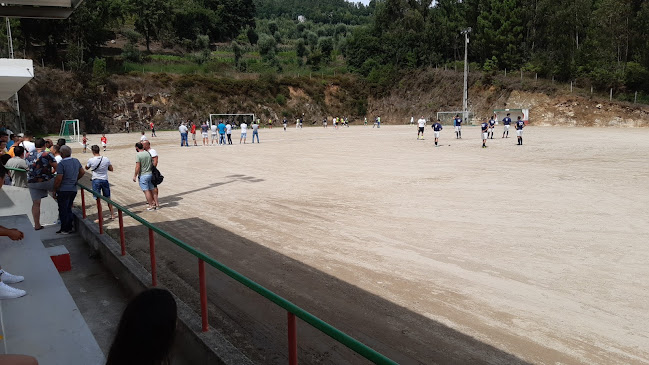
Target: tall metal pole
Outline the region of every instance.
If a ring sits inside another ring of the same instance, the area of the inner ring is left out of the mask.
[[[22,122],[20,116],[20,108],[18,96],[17,91],[14,96],[14,107],[16,114],[17,119],[18,117],[18,125],[22,132],[26,132],[26,126]],[[9,55],[11,59],[14,59],[14,55],[13,42],[10,24],[9,18],[7,16],[6,19],[7,34],[9,46]]]
[[[465,35],[465,47],[464,70],[464,80],[463,103],[463,122],[467,124],[468,112],[468,73],[469,69],[468,64],[468,46],[469,40],[468,33],[471,32],[471,28],[467,28],[460,33]]]

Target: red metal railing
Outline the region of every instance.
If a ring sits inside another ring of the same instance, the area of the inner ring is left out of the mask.
[[[148,228],[151,269],[151,278],[152,286],[157,286],[157,273],[155,249],[155,232],[183,249],[198,258],[199,285],[202,328],[203,333],[209,331],[207,295],[205,268],[205,262],[273,302],[287,311],[287,325],[289,365],[298,365],[297,342],[297,317],[369,360],[377,364],[388,364],[393,365],[397,363],[372,349],[285,299],[217,261],[152,224],[106,197],[101,196],[82,184],[78,184],[81,189],[82,217],[87,217],[84,189],[96,197],[98,216],[99,233],[104,234],[101,200],[115,207],[118,211],[120,242],[122,256],[126,255],[126,249],[123,219],[123,212]]]

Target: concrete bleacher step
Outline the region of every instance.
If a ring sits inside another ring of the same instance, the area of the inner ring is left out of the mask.
[[[40,365],[99,365],[105,362],[103,354],[75,303],[63,282],[50,256],[26,215],[0,216],[0,225],[10,228],[17,228],[24,232],[25,236],[24,240],[16,242],[0,236],[0,263],[4,269],[11,273],[24,276],[26,280],[13,286],[27,291],[27,295],[17,299],[0,300],[0,313],[1,327],[0,353],[32,355],[37,358]]]

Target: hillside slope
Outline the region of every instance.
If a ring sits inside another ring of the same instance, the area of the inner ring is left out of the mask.
[[[33,81],[20,91],[21,109],[27,118],[29,129],[36,133],[55,133],[59,128],[61,119],[78,118],[82,121],[82,130],[90,132],[116,132],[122,130],[126,119],[131,123],[132,130],[144,129],[150,120],[154,120],[160,129],[173,129],[182,120],[191,119],[197,121],[206,120],[209,113],[253,113],[263,120],[287,118],[291,120],[303,114],[307,125],[319,123],[325,117],[348,116],[352,122],[358,123],[366,116],[371,119],[379,114],[387,124],[404,124],[413,116],[434,117],[437,111],[458,110],[461,106],[462,73],[432,69],[404,75],[400,80],[393,80],[393,86],[380,89],[350,74],[336,77],[283,77],[250,75],[246,78],[235,79],[204,75],[132,74],[112,76],[108,82],[97,86],[82,77],[58,70],[39,68]],[[642,127],[649,127],[649,106],[614,101],[591,95],[583,90],[571,92],[565,86],[552,84],[546,80],[523,80],[503,77],[487,79],[476,73],[470,76],[470,109],[479,117],[486,117],[495,108],[530,108],[530,123],[537,125]]]

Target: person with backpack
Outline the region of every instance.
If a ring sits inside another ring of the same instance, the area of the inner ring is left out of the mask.
[[[113,167],[108,157],[100,155],[100,147],[97,145],[92,145],[91,150],[94,156],[88,160],[84,170],[90,170],[92,173],[91,183],[92,181],[92,190],[97,193],[102,195],[107,198],[111,197],[110,189],[110,185],[108,181],[108,171],[113,171]],[[115,215],[111,204],[108,204],[110,215],[110,219],[115,219]]]
[[[136,162],[133,180],[133,182],[139,182],[139,185],[145,196],[148,205],[146,209],[148,211],[157,210],[158,202],[154,200],[153,190],[155,189],[152,181],[153,177],[153,157],[144,148],[142,143],[139,142],[135,144],[136,152]]]

